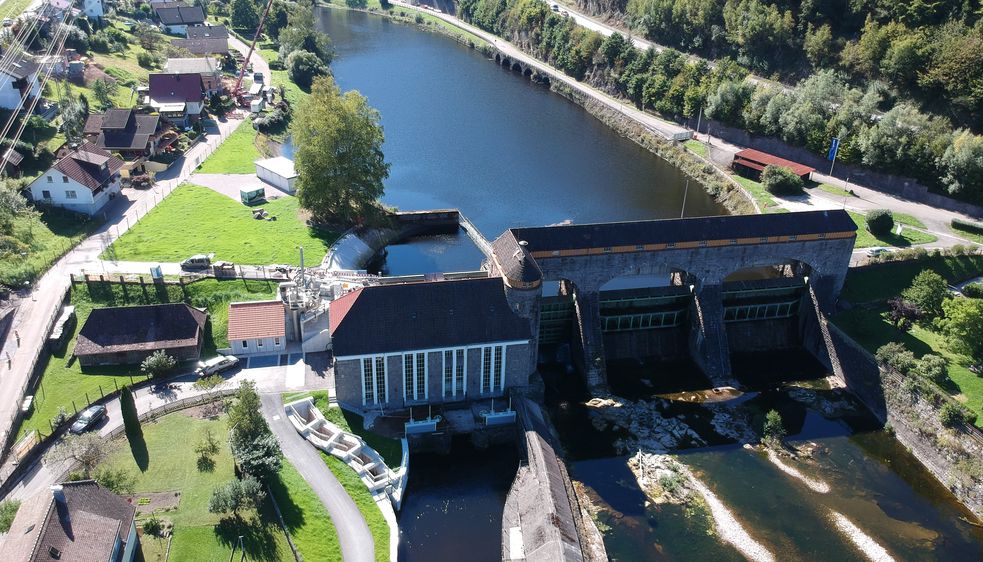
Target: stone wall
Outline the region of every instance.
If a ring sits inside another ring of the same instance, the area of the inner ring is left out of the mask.
[[[736,322],[730,322],[725,324],[730,353],[741,353],[793,348],[800,346],[799,323],[796,317],[789,318]]]

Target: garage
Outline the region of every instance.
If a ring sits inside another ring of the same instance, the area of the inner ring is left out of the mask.
[[[297,177],[293,161],[282,156],[272,158],[259,160],[255,162],[256,170],[256,174],[259,179],[287,193],[292,194],[296,191],[294,184]]]

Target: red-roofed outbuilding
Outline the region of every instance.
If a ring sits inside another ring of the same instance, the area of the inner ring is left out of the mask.
[[[788,169],[806,181],[815,169],[808,166],[753,149],[745,149],[736,153],[731,167],[739,174],[754,180],[759,180],[762,171],[769,165],[779,166]]]
[[[286,349],[286,324],[285,309],[281,300],[231,303],[229,307],[228,328],[227,335],[234,355],[268,353],[280,353]]]

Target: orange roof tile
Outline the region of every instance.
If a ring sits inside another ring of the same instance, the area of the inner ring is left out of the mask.
[[[228,327],[228,340],[241,340],[270,337],[285,337],[285,326],[284,305],[280,300],[274,301],[260,301],[231,303],[229,308]]]

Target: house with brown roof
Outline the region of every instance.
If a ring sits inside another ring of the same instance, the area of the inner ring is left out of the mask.
[[[31,99],[42,94],[38,77],[40,66],[26,57],[19,60],[6,63],[0,71],[0,108],[7,109],[13,109],[26,106]]]
[[[52,485],[49,490],[43,490],[21,504],[0,549],[0,558],[7,562],[44,562],[87,561],[132,562],[139,548],[135,522],[135,508],[130,502],[102,487],[92,480],[85,480]]]
[[[186,49],[196,55],[226,55],[229,51],[228,39],[229,35],[227,28],[223,25],[214,26],[205,25],[186,28],[186,39],[172,39],[172,44]]]
[[[89,215],[95,215],[112,199],[120,193],[120,171],[123,166],[122,160],[89,141],[80,147],[69,152],[57,160],[53,166],[30,184],[29,189],[33,201],[63,208]]]
[[[220,66],[217,60],[211,57],[194,57],[190,58],[168,58],[164,65],[163,72],[169,74],[186,74],[197,73],[201,75],[202,81],[206,96],[218,93],[222,90],[222,74]]]
[[[161,114],[166,119],[171,122],[185,127],[199,119],[204,108],[205,98],[205,89],[200,73],[153,73],[149,75],[148,104]]]
[[[280,353],[286,349],[286,317],[284,303],[279,300],[267,301],[237,302],[230,304],[228,320],[228,339],[234,355],[244,355],[266,353]]]
[[[166,32],[175,35],[185,35],[188,28],[192,26],[200,26],[204,24],[205,20],[205,14],[200,6],[191,6],[181,2],[162,2],[153,5],[156,17]]]
[[[105,113],[89,115],[84,128],[84,137],[99,148],[120,154],[126,162],[141,162],[158,154],[161,135],[166,131],[166,127],[162,127],[160,116],[140,114],[131,109],[109,109]]]
[[[138,364],[155,351],[162,350],[179,362],[198,360],[203,343],[207,312],[182,303],[98,308],[92,311],[79,332],[73,353],[82,366],[128,364]]]

